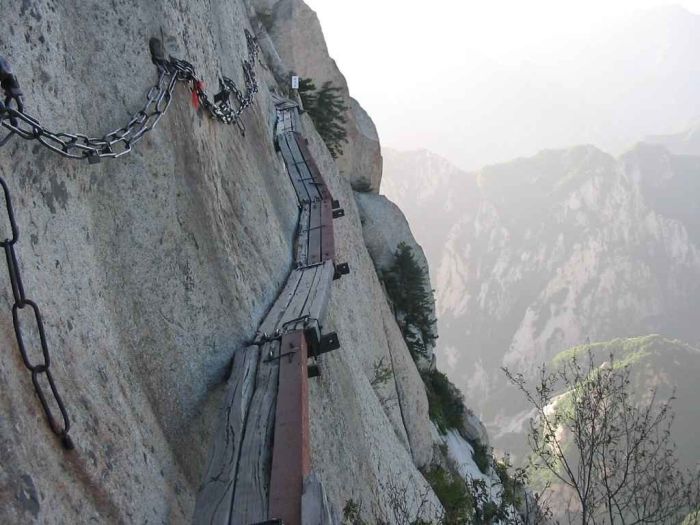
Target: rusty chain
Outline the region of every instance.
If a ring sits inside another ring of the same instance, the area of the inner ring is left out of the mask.
[[[31,372],[32,380],[34,387],[52,431],[61,438],[62,445],[69,450],[75,448],[68,433],[70,429],[70,421],[64,404],[57,388],[50,369],[51,361],[40,309],[37,304],[26,296],[15,249],[15,245],[19,238],[19,231],[15,221],[14,212],[8,187],[5,181],[0,176],[0,183],[4,196],[8,220],[12,236],[0,242],[0,246],[4,249],[14,302],[12,306],[13,325],[18,346],[25,367]],[[40,343],[43,362],[34,365],[30,359],[25,342],[19,313],[27,307],[32,310]],[[46,378],[52,396],[61,414],[62,424],[58,423],[49,405],[45,391],[40,382],[42,375]]]
[[[204,82],[197,77],[194,67],[189,62],[171,57],[166,58],[160,40],[153,38],[149,43],[154,64],[158,67],[159,76],[156,84],[148,90],[143,108],[135,114],[126,125],[100,137],[92,137],[79,133],[52,132],[36,119],[24,111],[23,98],[19,84],[8,63],[0,57],[0,84],[5,92],[5,101],[0,103],[0,124],[9,131],[7,135],[0,139],[0,147],[8,142],[12,136],[17,135],[26,140],[38,140],[42,145],[64,157],[75,159],[86,159],[92,163],[98,162],[103,158],[118,158],[130,152],[133,145],[143,138],[146,133],[154,128],[170,105],[174,88],[178,81],[189,84],[195,106],[203,106],[211,117],[225,124],[236,124],[243,133],[244,127],[240,120],[242,113],[251,105],[258,90],[258,85],[255,73],[255,65],[258,54],[257,39],[245,29],[248,57],[243,63],[245,93],[240,90],[230,78],[222,76],[219,82],[220,90],[211,101],[204,89]],[[231,93],[235,96],[238,108],[231,103]]]
[[[9,63],[0,56],[0,86],[5,94],[5,99],[0,101],[0,124],[9,131],[0,141],[1,148],[15,135],[27,140],[38,140],[42,145],[64,157],[74,159],[86,159],[91,163],[99,162],[101,158],[118,158],[130,152],[134,144],[155,127],[169,106],[177,81],[189,84],[196,107],[202,106],[212,118],[227,125],[236,124],[243,133],[245,129],[239,117],[251,105],[258,90],[255,67],[258,56],[257,39],[245,29],[248,57],[243,62],[245,92],[241,91],[230,78],[222,76],[219,81],[220,91],[210,100],[204,89],[204,83],[197,76],[191,63],[171,57],[166,58],[160,39],[152,39],[149,43],[153,62],[158,68],[158,81],[148,90],[143,108],[135,114],[126,125],[99,138],[77,133],[52,132],[24,111],[23,93]],[[4,179],[0,178],[11,236],[0,242],[0,247],[4,249],[13,299],[12,312],[14,330],[22,361],[31,374],[33,384],[51,430],[59,437],[64,448],[71,450],[75,447],[69,435],[70,420],[50,369],[51,360],[40,310],[37,304],[26,296],[15,249],[19,234],[8,186]],[[29,359],[19,312],[28,307],[32,310],[43,359],[37,365]],[[58,408],[63,422],[57,421],[47,396],[47,389]],[[44,378],[48,384],[48,389],[41,383]],[[230,98],[235,97],[235,106]]]

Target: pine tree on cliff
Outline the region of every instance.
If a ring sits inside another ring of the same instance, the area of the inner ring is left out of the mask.
[[[318,91],[312,79],[300,79],[298,91],[305,110],[312,119],[317,130],[334,158],[343,154],[342,144],[348,142],[345,126],[346,120],[345,113],[348,109],[340,95],[341,89],[332,85],[330,81],[325,82]]]
[[[410,246],[403,242],[396,247],[394,263],[384,274],[385,287],[396,309],[404,314],[405,325],[411,325],[419,331],[421,340],[411,338],[409,334],[405,334],[407,342],[412,353],[426,353],[426,345],[433,343],[436,338],[434,327],[436,321],[432,314],[433,292],[429,285],[427,273],[419,264]]]

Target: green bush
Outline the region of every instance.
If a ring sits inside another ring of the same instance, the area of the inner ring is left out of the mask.
[[[348,108],[345,104],[341,95],[341,88],[333,86],[330,81],[325,82],[320,89],[316,88],[313,80],[305,78],[300,80],[298,91],[305,111],[309,114],[319,134],[323,139],[334,159],[343,154],[342,144],[348,142],[345,126],[347,120],[345,116]]]
[[[419,354],[426,355],[428,350],[425,346],[433,344],[437,337],[435,328],[436,320],[432,314],[434,302],[433,291],[430,287],[429,277],[426,269],[420,266],[410,246],[403,242],[397,246],[392,265],[382,275],[388,295],[397,310],[404,314],[405,327],[402,327],[404,338],[415,359]],[[420,337],[415,337],[408,328],[410,324],[418,330]]]
[[[445,510],[445,514],[442,523],[447,525],[468,523],[473,512],[473,501],[463,480],[437,465],[426,472],[425,477]]]
[[[485,474],[487,474],[491,463],[491,457],[490,450],[485,446],[478,442],[469,440],[469,442],[473,449],[472,457],[480,471]]]
[[[366,525],[366,523],[361,517],[361,504],[357,502],[352,499],[348,499],[343,509],[343,524],[350,525]]]
[[[371,385],[374,387],[384,385],[390,381],[393,377],[393,370],[390,364],[385,364],[385,358],[383,357],[373,363],[375,364],[373,365],[374,373],[373,378],[371,381]]]
[[[434,370],[421,373],[426,389],[429,406],[429,414],[431,419],[442,433],[446,433],[448,429],[457,428],[461,426],[464,413],[463,397],[461,393],[449,380],[445,374],[437,370]]]
[[[501,497],[503,502],[516,508],[520,506],[522,502],[523,490],[524,483],[527,479],[523,468],[516,469],[514,477],[510,473],[511,465],[507,456],[503,461],[494,461],[494,469],[500,480],[503,488]]]

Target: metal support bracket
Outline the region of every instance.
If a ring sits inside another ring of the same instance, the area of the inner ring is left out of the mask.
[[[308,355],[314,359],[323,354],[340,348],[339,339],[336,332],[331,332],[321,336],[320,331],[312,328],[305,331],[305,334],[308,347]]]
[[[320,370],[319,365],[315,364],[309,364],[307,368],[307,374],[308,378],[311,378],[320,377],[321,373]]]
[[[321,355],[323,354],[340,348],[340,344],[339,339],[336,332],[330,332],[330,333],[323,335],[320,342],[317,355]]]
[[[349,265],[348,263],[343,263],[335,265],[335,270],[334,274],[333,279],[336,280],[345,275],[349,274],[350,270]]]

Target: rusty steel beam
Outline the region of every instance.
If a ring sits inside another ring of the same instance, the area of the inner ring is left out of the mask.
[[[275,519],[281,519],[285,525],[301,525],[303,483],[305,478],[310,472],[309,418],[308,397],[307,345],[303,330],[297,330],[283,335],[280,348],[279,382],[277,398],[271,473],[268,517]]]

